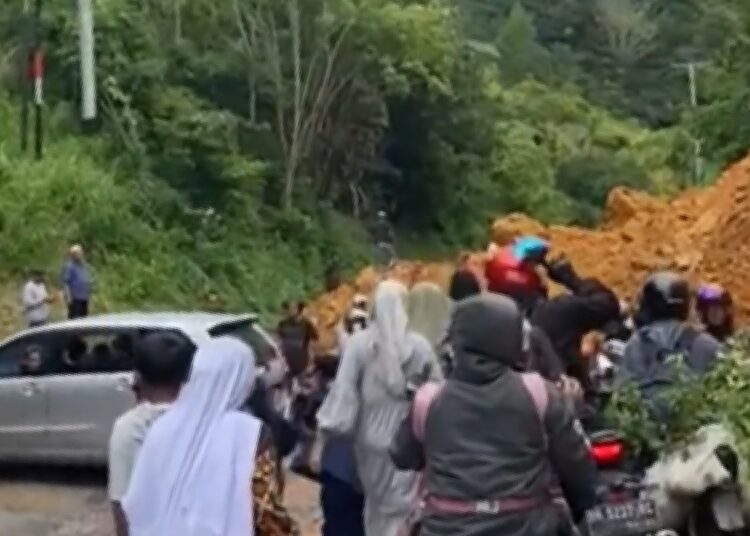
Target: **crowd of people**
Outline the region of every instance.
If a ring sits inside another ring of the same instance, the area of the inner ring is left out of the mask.
[[[579,277],[568,258],[549,260],[549,244],[537,237],[525,237],[506,247],[493,249],[482,273],[478,273],[462,258],[446,291],[426,281],[411,288],[385,277],[371,297],[356,294],[338,329],[338,364],[314,409],[315,435],[307,452],[309,470],[320,482],[324,536],[496,536],[573,534],[586,511],[597,503],[595,467],[576,410],[589,387],[585,336],[592,331],[628,337],[617,381],[634,383],[652,404],[655,418],[669,418],[658,393],[677,379],[667,353],[682,353],[690,370],[705,374],[734,330],[731,296],[717,285],[703,285],[695,298],[686,280],[674,273],[656,273],[647,279],[636,301],[631,317],[614,292],[599,280]],[[292,449],[280,446],[280,415],[264,401],[247,402],[264,389],[252,349],[236,338],[220,337],[195,348],[167,334],[151,334],[135,345],[138,405],[116,422],[110,445],[110,492],[118,536],[287,536],[301,533],[283,503],[284,475],[282,458]],[[291,378],[299,379],[310,368],[312,343],[318,335],[302,304],[284,305],[285,316],[277,326]],[[551,298],[543,281],[559,283],[567,291]],[[693,327],[692,312],[698,315],[703,327]]]

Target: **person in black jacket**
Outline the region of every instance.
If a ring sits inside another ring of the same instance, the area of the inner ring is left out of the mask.
[[[549,278],[569,289],[569,293],[541,302],[536,306],[530,317],[532,324],[542,329],[548,336],[557,354],[562,361],[567,374],[577,379],[584,386],[588,384],[588,377],[581,353],[581,344],[584,336],[589,332],[602,330],[613,321],[619,321],[621,314],[619,301],[614,292],[597,279],[590,278],[584,279],[579,277],[568,259],[564,258],[547,264]]]

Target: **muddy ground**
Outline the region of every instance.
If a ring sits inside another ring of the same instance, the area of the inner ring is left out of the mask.
[[[31,467],[1,467],[0,472],[0,536],[112,536],[113,532],[105,491],[106,476],[103,471],[92,470]],[[295,476],[290,476],[287,485],[286,503],[295,518],[299,520],[304,529],[303,536],[315,536],[319,534],[318,525],[317,490],[314,484]]]

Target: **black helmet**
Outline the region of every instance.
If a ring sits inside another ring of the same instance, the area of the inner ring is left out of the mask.
[[[684,321],[688,319],[690,313],[691,299],[689,284],[681,275],[671,272],[657,272],[648,277],[642,288],[640,293],[636,320],[639,325],[645,325],[658,320],[677,320]]]

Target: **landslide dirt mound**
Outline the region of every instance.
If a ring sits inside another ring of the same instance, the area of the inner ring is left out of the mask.
[[[496,221],[493,226],[492,239],[502,242],[520,234],[535,233],[549,239],[553,246],[552,255],[566,253],[582,274],[600,279],[611,286],[624,298],[632,298],[647,274],[658,269],[676,270],[688,276],[692,282],[715,282],[729,288],[735,297],[740,317],[747,318],[750,313],[750,288],[743,282],[750,270],[750,155],[727,170],[713,187],[701,190],[690,190],[671,200],[663,200],[626,189],[614,189],[607,202],[604,221],[600,229],[590,230],[556,226],[546,227],[522,215],[513,215]]]
[[[714,186],[700,190],[688,190],[672,200],[661,199],[624,188],[614,189],[609,196],[602,225],[594,230],[560,226],[545,226],[524,215],[514,214],[495,221],[491,231],[492,241],[502,245],[523,234],[535,234],[549,239],[553,248],[552,255],[566,254],[582,275],[598,278],[615,289],[622,298],[631,300],[647,273],[666,268],[684,273],[694,282],[714,282],[729,288],[734,295],[739,316],[742,320],[750,318],[750,285],[745,283],[750,275],[750,155],[726,171]],[[378,279],[373,269],[366,269],[354,281],[314,302],[311,311],[323,334],[322,345],[329,348],[333,342],[333,330],[356,292],[370,293]],[[452,263],[429,264],[409,262],[400,264],[395,271],[397,276],[408,284],[427,279],[446,285],[452,269]],[[482,264],[483,254],[476,254],[471,258],[474,265]]]

